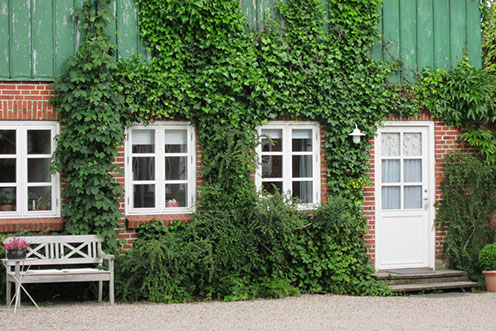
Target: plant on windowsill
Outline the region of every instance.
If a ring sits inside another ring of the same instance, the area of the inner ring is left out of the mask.
[[[496,292],[496,243],[491,244],[486,244],[479,254],[479,263],[480,267],[484,270],[483,273],[485,277],[487,289],[490,292]]]
[[[13,236],[12,238],[3,240],[2,242],[3,244],[2,249],[6,250],[6,255],[8,259],[22,259],[26,258],[26,250],[29,245],[29,243],[24,238],[20,238]]]
[[[44,194],[42,193],[30,193],[29,196],[29,200],[31,201],[32,205],[32,210],[48,210],[51,202],[51,194],[49,193]]]
[[[15,195],[11,190],[5,189],[4,190],[0,190],[0,211],[12,211],[14,208]]]

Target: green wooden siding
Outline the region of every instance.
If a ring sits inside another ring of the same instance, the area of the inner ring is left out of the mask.
[[[472,64],[481,68],[481,48],[480,15],[477,2],[473,0],[385,0],[382,12],[383,17],[378,27],[383,34],[385,42],[375,48],[374,56],[379,59],[392,60],[402,58],[405,68],[400,78],[399,74],[391,79],[395,81],[413,78],[413,72],[422,70],[425,66],[447,69],[457,64],[466,48]],[[84,0],[0,0],[0,60],[0,80],[50,80],[64,72],[66,59],[74,54],[82,39],[80,25],[71,17],[75,7],[80,7]],[[133,0],[114,0],[112,6],[116,19],[106,28],[117,48],[116,58],[127,58],[135,54],[147,55],[138,31],[137,9]],[[274,13],[274,7],[279,0],[239,0],[250,29],[259,30],[267,13]],[[328,0],[322,0],[323,8],[328,10]]]

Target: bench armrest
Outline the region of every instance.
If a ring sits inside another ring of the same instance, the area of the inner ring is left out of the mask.
[[[103,259],[112,260],[112,262],[115,258],[115,256],[113,255],[104,253],[102,250],[99,250],[99,256],[103,258]]]

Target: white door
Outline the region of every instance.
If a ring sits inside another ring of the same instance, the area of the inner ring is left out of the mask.
[[[375,170],[376,210],[376,270],[401,268],[434,268],[434,230],[433,223],[434,177],[433,126],[431,122],[387,122],[385,126],[379,129],[375,142]]]

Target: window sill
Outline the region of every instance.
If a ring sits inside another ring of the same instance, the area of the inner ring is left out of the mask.
[[[59,231],[63,230],[63,222],[62,218],[52,217],[54,218],[33,218],[11,219],[0,219],[0,233],[6,233],[15,232],[23,230],[35,232],[46,231]]]
[[[161,220],[168,226],[172,221],[176,221],[189,222],[193,215],[191,214],[177,214],[175,215],[152,215],[130,216],[126,216],[127,224],[127,229],[139,229],[142,224],[149,223],[154,219]]]

